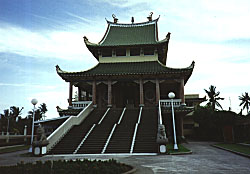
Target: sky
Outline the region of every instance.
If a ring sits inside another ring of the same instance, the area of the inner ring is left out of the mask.
[[[145,22],[149,13],[153,11],[153,18],[161,17],[158,22],[159,40],[164,39],[168,32],[172,32],[168,52],[167,67],[182,68],[189,66],[193,60],[196,62],[193,74],[185,86],[185,94],[199,94],[201,98],[206,95],[203,89],[208,89],[210,85],[215,85],[216,89],[225,100],[220,102],[226,111],[230,106],[234,112],[240,112],[240,101],[238,97],[246,92],[250,92],[249,72],[250,68],[250,0],[195,0],[183,1],[161,0],[156,1],[130,0],[25,0],[0,0],[0,113],[11,106],[24,107],[22,114],[24,118],[33,107],[30,101],[35,97],[38,101],[38,106],[42,103],[46,103],[48,108],[47,118],[59,117],[55,107],[67,108],[68,84],[57,75],[55,66],[59,65],[65,71],[80,71],[89,69],[98,63],[86,47],[83,40],[84,35],[88,37],[89,41],[96,43],[102,39],[107,27],[106,19],[111,20],[114,13],[121,23],[130,23],[132,15],[136,22]]]

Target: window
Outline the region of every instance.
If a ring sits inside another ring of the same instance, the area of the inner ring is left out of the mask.
[[[139,56],[140,54],[140,48],[131,48],[130,51],[130,56]]]
[[[120,48],[118,49],[116,49],[116,56],[126,56],[126,49]]]
[[[152,47],[148,47],[144,48],[144,55],[154,55],[154,48]]]
[[[102,57],[112,57],[112,49],[103,49],[102,52]]]

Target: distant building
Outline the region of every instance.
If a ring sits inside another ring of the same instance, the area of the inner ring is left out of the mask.
[[[191,112],[185,116],[184,119],[183,123],[184,133],[185,137],[193,136],[194,134],[194,128],[199,125],[198,124],[194,122],[193,116],[193,112]],[[204,102],[205,100],[206,102],[206,97],[201,98],[200,99],[199,94],[186,94],[185,96],[185,100],[186,106],[190,107],[194,107],[194,108],[200,105],[200,103]]]

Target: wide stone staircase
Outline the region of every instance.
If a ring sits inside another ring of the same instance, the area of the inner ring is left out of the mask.
[[[49,153],[50,154],[73,154],[73,153],[87,133],[92,126],[94,124],[98,123],[98,122],[103,115],[105,111],[106,110],[94,109],[90,114],[81,124],[73,127],[53,148]]]
[[[142,114],[140,121],[140,125],[139,123],[138,128],[137,135],[135,141],[133,153],[157,153],[158,149],[158,146],[156,142],[157,129],[158,121],[157,112],[156,108],[144,108]]]
[[[122,110],[123,109],[110,109],[110,110],[101,123],[99,122],[93,130],[93,131],[88,137],[77,152],[77,153],[82,154],[100,154],[102,151],[107,140],[108,136],[109,136],[114,124],[117,122],[121,114]]]
[[[129,153],[130,151],[132,141],[135,127],[137,120],[138,120],[139,108],[135,109],[127,109],[125,112],[120,124],[118,124],[114,133],[105,152],[106,153]]]
[[[90,154],[113,153],[157,153],[158,149],[158,146],[156,142],[157,130],[157,112],[156,108],[143,108],[141,111],[141,116],[139,119],[140,112],[140,108],[131,108],[127,109],[117,108],[106,109],[106,110],[95,108],[90,114],[81,124],[73,127],[50,151],[49,154]]]

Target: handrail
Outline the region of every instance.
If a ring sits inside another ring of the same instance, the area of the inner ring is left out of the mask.
[[[126,107],[124,107],[123,111],[117,124],[121,124],[120,123],[122,120],[124,114],[126,110]]]
[[[77,116],[73,116],[69,117],[66,121],[55,130],[47,139],[50,142],[48,143],[46,151],[48,152],[62,137],[75,125],[79,125],[89,114],[93,109],[93,102],[90,102],[88,106],[81,111]]]
[[[122,120],[124,114],[126,110],[126,107],[124,107],[123,112],[122,112],[118,122],[114,124],[114,125],[111,131],[107,140],[103,149],[101,153],[103,153],[101,154],[105,153],[106,149],[109,144],[110,140],[112,137],[117,125],[119,125]]]
[[[116,128],[117,124],[114,124],[114,125],[108,138],[102,151],[101,154],[104,154],[108,145],[113,134]]]
[[[87,133],[78,146],[73,153],[74,154],[76,154],[80,148],[87,138],[94,128],[95,128],[96,124],[93,124],[89,131]]]
[[[131,144],[130,153],[133,153],[134,146],[137,132],[138,126],[140,124],[136,123],[135,128],[135,130],[133,136],[132,143]]]
[[[143,107],[140,107],[140,109],[138,121],[137,123],[139,124],[141,119],[141,115]]]
[[[159,123],[160,124],[162,124],[162,120],[161,107],[160,101],[159,99],[158,109]]]
[[[109,112],[110,108],[108,108],[98,123],[99,126],[107,114]]]
[[[143,107],[140,107],[140,110],[138,120],[135,126],[135,128],[132,141],[130,151],[130,153],[133,153],[134,146],[137,133],[138,125],[139,127],[142,112]]]

